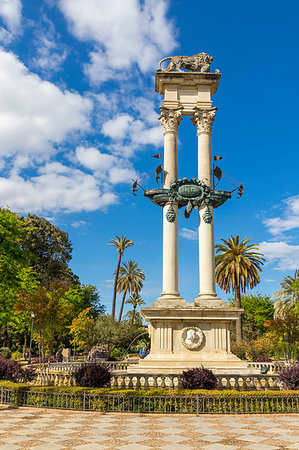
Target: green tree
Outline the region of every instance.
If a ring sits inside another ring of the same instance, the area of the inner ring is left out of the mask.
[[[89,307],[79,313],[78,317],[72,319],[72,324],[67,327],[71,330],[69,332],[73,338],[71,342],[78,350],[82,350],[89,351],[94,344],[94,337],[95,321],[93,317],[91,316],[90,312],[92,308]]]
[[[133,307],[131,322],[133,324],[134,324],[136,312],[137,307],[144,305],[145,303],[142,299],[138,294],[133,294],[127,301],[126,299],[126,304],[131,304]]]
[[[235,237],[231,236],[228,240],[221,239],[224,244],[220,244],[216,246],[217,255],[215,260],[216,272],[216,283],[226,292],[233,292],[235,295],[235,304],[237,308],[241,308],[241,292],[245,292],[246,289],[255,287],[260,281],[259,272],[262,272],[261,266],[264,260],[261,253],[258,252],[258,246],[254,244],[247,245],[252,240],[247,237],[240,241],[239,234]],[[240,316],[236,323],[236,338],[238,344],[242,339],[242,320]]]
[[[16,322],[13,309],[17,299],[16,295],[20,291],[30,292],[36,285],[36,280],[33,272],[30,267],[30,262],[31,254],[22,248],[22,242],[26,231],[23,227],[22,219],[16,214],[5,208],[1,208],[0,211],[0,337],[3,341],[4,346],[10,346],[12,342],[12,331]]]
[[[87,308],[89,308],[91,316],[95,317],[101,314],[104,314],[106,309],[104,305],[101,304],[100,299],[100,295],[95,285],[76,285],[72,286],[65,294],[65,299],[69,304],[74,306],[74,316],[76,317],[80,313]]]
[[[270,297],[266,295],[256,294],[257,295],[252,294],[250,295],[241,295],[241,306],[244,310],[244,313],[242,315],[242,328],[243,338],[248,341],[254,340],[259,337],[263,335],[267,330],[264,324],[267,320],[272,320],[274,315],[274,306],[273,302]],[[235,306],[235,299],[230,299],[231,306]]]
[[[297,269],[293,277],[289,276],[285,277],[281,283],[280,282],[281,289],[273,294],[272,299],[276,301],[274,303],[275,311],[275,318],[283,318],[286,312],[293,310],[298,313],[299,313],[298,309],[299,305],[299,272]]]
[[[49,286],[51,282],[56,280],[60,281],[64,281],[70,284],[78,284],[78,277],[74,275],[68,265],[72,254],[72,246],[67,233],[56,227],[44,218],[28,214],[28,216],[22,219],[25,232],[24,238],[22,240],[22,248],[30,252],[33,256],[31,263],[33,271],[35,272],[37,279],[43,286]]]
[[[126,321],[118,322],[111,316],[105,315],[103,316],[99,316],[96,320],[94,335],[94,345],[102,345],[106,344],[110,350],[116,347],[120,347],[127,348],[132,341],[140,334],[145,331]]]
[[[132,311],[134,310],[129,310],[125,315],[123,319],[125,321],[127,321],[134,324],[134,326],[136,326],[140,328],[143,326],[143,318],[142,314],[138,311],[135,312],[135,313]],[[133,316],[133,312],[134,313],[134,318]],[[132,320],[132,318],[133,319],[133,323]]]
[[[124,263],[119,270],[119,275],[117,285],[117,290],[119,293],[123,293],[123,296],[119,314],[119,323],[121,320],[126,296],[129,292],[137,296],[143,286],[143,280],[146,279],[142,269],[140,269],[135,261],[130,260]]]
[[[16,307],[17,312],[29,313],[33,312],[35,316],[35,324],[37,332],[36,339],[39,345],[43,358],[46,352],[51,355],[58,340],[67,333],[67,326],[70,322],[70,320],[74,313],[74,307],[67,302],[64,296],[68,289],[67,283],[58,281],[50,282],[49,289],[41,285],[36,289],[28,293],[22,293],[18,295],[18,301]]]
[[[111,240],[109,244],[107,245],[111,245],[115,247],[118,253],[117,268],[116,266],[115,275],[113,292],[112,311],[112,317],[115,317],[116,302],[117,284],[118,280],[119,272],[122,256],[126,248],[127,248],[134,245],[134,243],[130,240],[126,240],[126,235],[120,238],[119,236],[115,235],[115,239]]]

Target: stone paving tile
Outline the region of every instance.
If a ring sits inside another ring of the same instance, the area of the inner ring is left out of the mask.
[[[258,443],[263,441],[267,439],[266,437],[263,437],[255,435],[243,435],[245,436],[236,437],[236,440],[240,440],[248,442],[256,442]]]
[[[263,444],[254,444],[252,445],[246,446],[246,449],[255,450],[277,450],[281,448],[281,447],[271,445]],[[285,448],[287,447],[282,447]]]
[[[299,423],[298,415],[248,416],[190,416],[114,414],[105,414],[89,412],[56,411],[52,410],[4,409],[0,409],[0,450],[20,450],[24,449],[43,450],[105,449],[124,450],[162,449],[166,450],[203,449],[217,450],[226,449],[241,449],[264,450],[299,449],[299,437],[295,430]]]

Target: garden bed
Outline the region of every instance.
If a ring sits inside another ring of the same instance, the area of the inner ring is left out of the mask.
[[[242,392],[231,390],[227,391],[189,390],[166,390],[161,389],[141,390],[98,389],[77,387],[60,387],[54,386],[40,387],[2,381],[0,385],[0,403],[21,406],[76,410],[86,411],[140,413],[218,414],[295,413],[299,413],[299,391],[284,391]]]

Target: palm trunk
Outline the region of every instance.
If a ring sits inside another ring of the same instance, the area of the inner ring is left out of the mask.
[[[118,322],[122,321],[121,320],[122,315],[123,311],[124,303],[125,303],[125,299],[127,292],[125,289],[124,294],[122,300],[121,307],[120,309]]]
[[[132,322],[132,326],[134,323],[135,316],[136,310],[136,306],[133,306],[132,320],[131,324]]]
[[[117,266],[115,274],[114,287],[113,294],[112,311],[112,317],[114,318],[115,316],[116,302],[117,284],[119,272],[121,261],[121,254],[119,251],[118,255],[118,259]]]
[[[240,344],[242,341],[242,315],[240,315],[236,322],[236,340],[237,344]],[[241,301],[240,286],[237,286],[235,290],[235,305],[237,308],[241,308]]]

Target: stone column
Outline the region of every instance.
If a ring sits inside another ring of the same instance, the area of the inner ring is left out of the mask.
[[[174,202],[172,212],[169,202],[163,207],[163,290],[161,296],[158,300],[171,300],[180,299],[178,288],[178,210],[176,202]],[[172,182],[177,179],[178,172],[177,149],[177,142],[178,126],[181,121],[181,108],[171,109],[160,107],[161,110],[160,121],[163,127],[164,141],[164,188],[169,189]]]
[[[211,223],[206,223],[203,218],[206,208],[199,210],[199,270],[200,290],[199,295],[197,300],[211,299],[216,298],[215,281],[215,261],[213,208],[209,207],[212,217]],[[205,182],[208,186],[213,187],[212,161],[211,144],[212,125],[215,117],[217,108],[205,109],[199,108],[195,108],[195,112],[192,121],[197,126],[198,146],[198,179]]]

